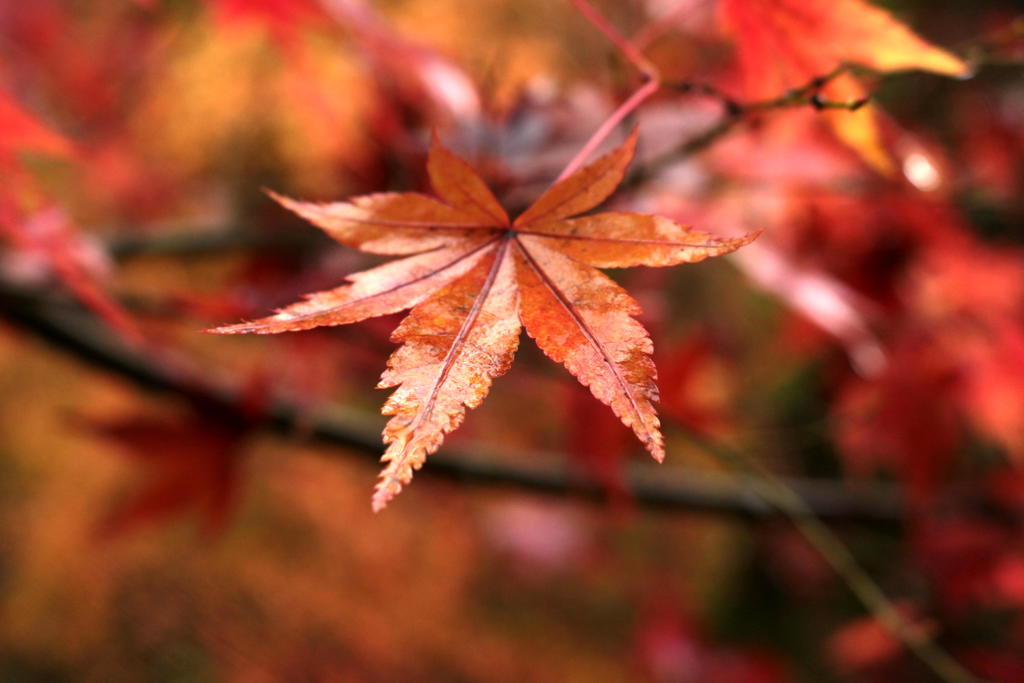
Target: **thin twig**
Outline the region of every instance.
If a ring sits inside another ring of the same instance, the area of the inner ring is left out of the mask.
[[[802,86],[788,90],[780,95],[768,99],[745,102],[738,101],[711,85],[687,81],[663,84],[663,87],[686,93],[698,94],[716,99],[723,105],[723,115],[720,120],[704,132],[683,141],[673,148],[634,170],[623,184],[629,187],[636,187],[649,179],[664,167],[702,151],[727,134],[753,113],[805,106],[810,106],[818,110],[829,109],[842,109],[854,111],[866,105],[870,97],[842,102],[826,100],[820,96],[821,89],[834,79],[850,69],[846,66],[841,66],[829,73],[813,78]]]
[[[748,477],[748,483],[752,483],[754,492],[779,510],[820,554],[843,580],[868,611],[926,665],[939,679],[948,683],[981,683],[979,679],[963,667],[935,642],[927,629],[917,628],[895,607],[878,584],[859,563],[847,547],[790,485],[769,471],[749,455],[690,433],[690,439],[734,470]]]

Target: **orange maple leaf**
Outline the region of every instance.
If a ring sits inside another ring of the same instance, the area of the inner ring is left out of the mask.
[[[349,323],[413,308],[391,337],[402,345],[391,357],[378,387],[398,387],[382,408],[391,417],[384,431],[386,465],[373,498],[373,508],[378,511],[401,490],[424,461],[463,420],[467,408],[479,406],[494,379],[509,370],[522,325],[546,355],[563,365],[634,432],[656,461],[664,458],[663,440],[653,403],[657,400],[651,338],[634,317],[641,309],[628,293],[596,268],[671,265],[729,253],[753,240],[757,233],[730,240],[695,231],[662,217],[614,211],[572,218],[601,204],[621,182],[636,146],[636,132],[620,147],[551,187],[513,222],[477,173],[434,139],[426,168],[438,199],[415,193],[370,194],[345,202],[315,204],[273,195],[281,204],[322,228],[341,243],[372,253],[412,256],[348,276],[349,285],[316,293],[263,319],[213,329],[218,333],[274,333]]]
[[[918,69],[952,76],[966,76],[971,70],[962,60],[922,39],[888,13],[861,0],[721,0],[719,11],[724,28],[737,39],[737,66],[744,96],[752,98],[770,98],[833,72],[842,65],[856,64],[882,72]],[[880,142],[876,110],[869,106],[855,111],[832,111],[824,113],[838,136],[878,170],[888,172],[892,161]],[[823,87],[825,97],[837,101],[851,101],[861,99],[866,93],[860,83],[849,74],[841,74]]]

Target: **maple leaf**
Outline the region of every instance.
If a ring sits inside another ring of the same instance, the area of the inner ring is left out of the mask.
[[[953,76],[965,76],[971,70],[962,60],[922,39],[888,13],[861,0],[722,0],[719,6],[720,18],[727,31],[737,38],[737,65],[744,96],[755,98],[769,98],[828,74],[847,64],[857,64],[882,72],[917,69]],[[855,111],[832,111],[825,114],[839,138],[856,151],[876,169],[887,173],[891,168],[891,160],[881,144],[876,111],[869,106]],[[826,84],[822,91],[827,98],[836,101],[854,101],[865,97],[864,88],[850,74],[841,74]]]
[[[0,163],[0,168],[4,168],[6,173],[10,171],[10,166],[15,162],[17,152],[27,150],[55,156],[69,156],[72,152],[71,143],[49,128],[23,107],[8,93],[0,87]]]
[[[674,265],[729,253],[755,239],[757,232],[729,240],[694,231],[663,217],[613,211],[573,218],[608,199],[622,179],[637,144],[635,131],[622,146],[552,186],[513,222],[471,166],[433,140],[426,167],[437,199],[417,193],[383,193],[357,197],[348,202],[317,204],[271,195],[283,205],[317,225],[341,243],[373,254],[412,255],[348,277],[350,284],[314,294],[263,319],[216,328],[215,333],[274,333],[345,324],[412,308],[391,338],[403,345],[392,354],[378,387],[398,387],[382,408],[391,417],[384,430],[385,466],[372,503],[377,511],[395,496],[449,433],[461,424],[467,408],[479,406],[494,379],[508,371],[523,327],[547,356],[562,364],[629,428],[658,462],[664,458],[663,440],[654,406],[657,396],[651,337],[634,317],[641,309],[628,293],[596,268]]]
[[[93,310],[129,341],[134,343],[142,339],[139,332],[123,309],[109,297],[97,280],[105,266],[104,253],[77,232],[65,212],[54,206],[45,206],[27,214],[20,208],[26,197],[36,198],[40,193],[33,176],[20,161],[19,154],[25,152],[65,158],[75,157],[78,153],[71,142],[47,126],[0,87],[0,170],[4,175],[5,185],[0,188],[0,240],[13,247],[14,254],[7,258],[0,256],[0,269],[13,270],[23,279],[32,280],[44,270],[58,279],[84,304]]]
[[[20,155],[25,152],[66,159],[75,155],[75,149],[69,141],[44,123],[34,114],[21,105],[7,90],[0,86],[0,170],[4,175],[4,185],[0,189],[0,200],[11,201],[21,193],[35,191],[36,184],[32,175],[24,165]],[[0,71],[6,66],[0,60]]]
[[[186,412],[173,417],[138,414],[106,419],[89,419],[81,422],[84,429],[118,446],[129,459],[138,464],[144,473],[136,487],[100,521],[98,532],[101,537],[110,538],[126,534],[148,525],[166,521],[191,511],[197,513],[203,533],[211,537],[224,530],[237,502],[248,434],[264,419],[264,409],[268,399],[266,378],[260,373],[249,378],[239,404],[240,413],[225,412],[222,407],[197,396]]]
[[[0,193],[0,239],[14,247],[14,253],[7,263],[0,257],[0,269],[16,267],[11,274],[29,281],[48,275],[59,281],[83,304],[93,311],[130,343],[136,344],[142,341],[142,334],[125,310],[107,293],[98,281],[106,267],[105,255],[96,245],[77,233],[65,212],[55,207],[44,208],[29,216],[22,216],[10,202]]]
[[[240,440],[233,430],[225,430],[205,422],[189,419],[174,421],[139,416],[92,426],[94,432],[120,444],[126,454],[147,470],[145,479],[130,495],[107,514],[100,524],[99,532],[102,537],[120,536],[145,525],[165,520],[194,509],[200,513],[204,532],[213,534],[223,529],[235,498],[241,453]]]

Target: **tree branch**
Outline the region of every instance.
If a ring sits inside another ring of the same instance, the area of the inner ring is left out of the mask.
[[[92,366],[130,380],[141,388],[209,405],[229,415],[243,417],[238,389],[218,385],[171,362],[160,362],[123,344],[89,313],[73,302],[0,281],[0,311],[10,323]],[[465,446],[446,448],[432,456],[420,476],[461,481],[481,486],[508,488],[545,495],[600,501],[607,497],[602,487],[566,465],[566,455],[515,453]],[[732,515],[749,518],[778,518],[779,508],[763,499],[753,480],[650,465],[629,467],[626,487],[638,504],[650,508]],[[876,484],[856,486],[826,480],[788,479],[784,483],[821,519],[869,522],[895,522],[902,518],[902,501],[894,487]],[[272,432],[341,448],[376,461],[382,450],[377,422],[347,410],[332,411],[331,418],[310,419],[292,404],[278,401],[269,407],[263,426]]]

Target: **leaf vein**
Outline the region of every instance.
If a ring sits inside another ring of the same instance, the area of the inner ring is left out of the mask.
[[[604,362],[608,367],[625,394],[637,420],[637,426],[644,427],[644,422],[641,412],[629,385],[621,375],[615,363],[611,358],[601,342],[596,337],[573,305],[535,260],[523,243],[517,239],[517,246],[534,272],[569,314],[587,339],[599,352]]]

